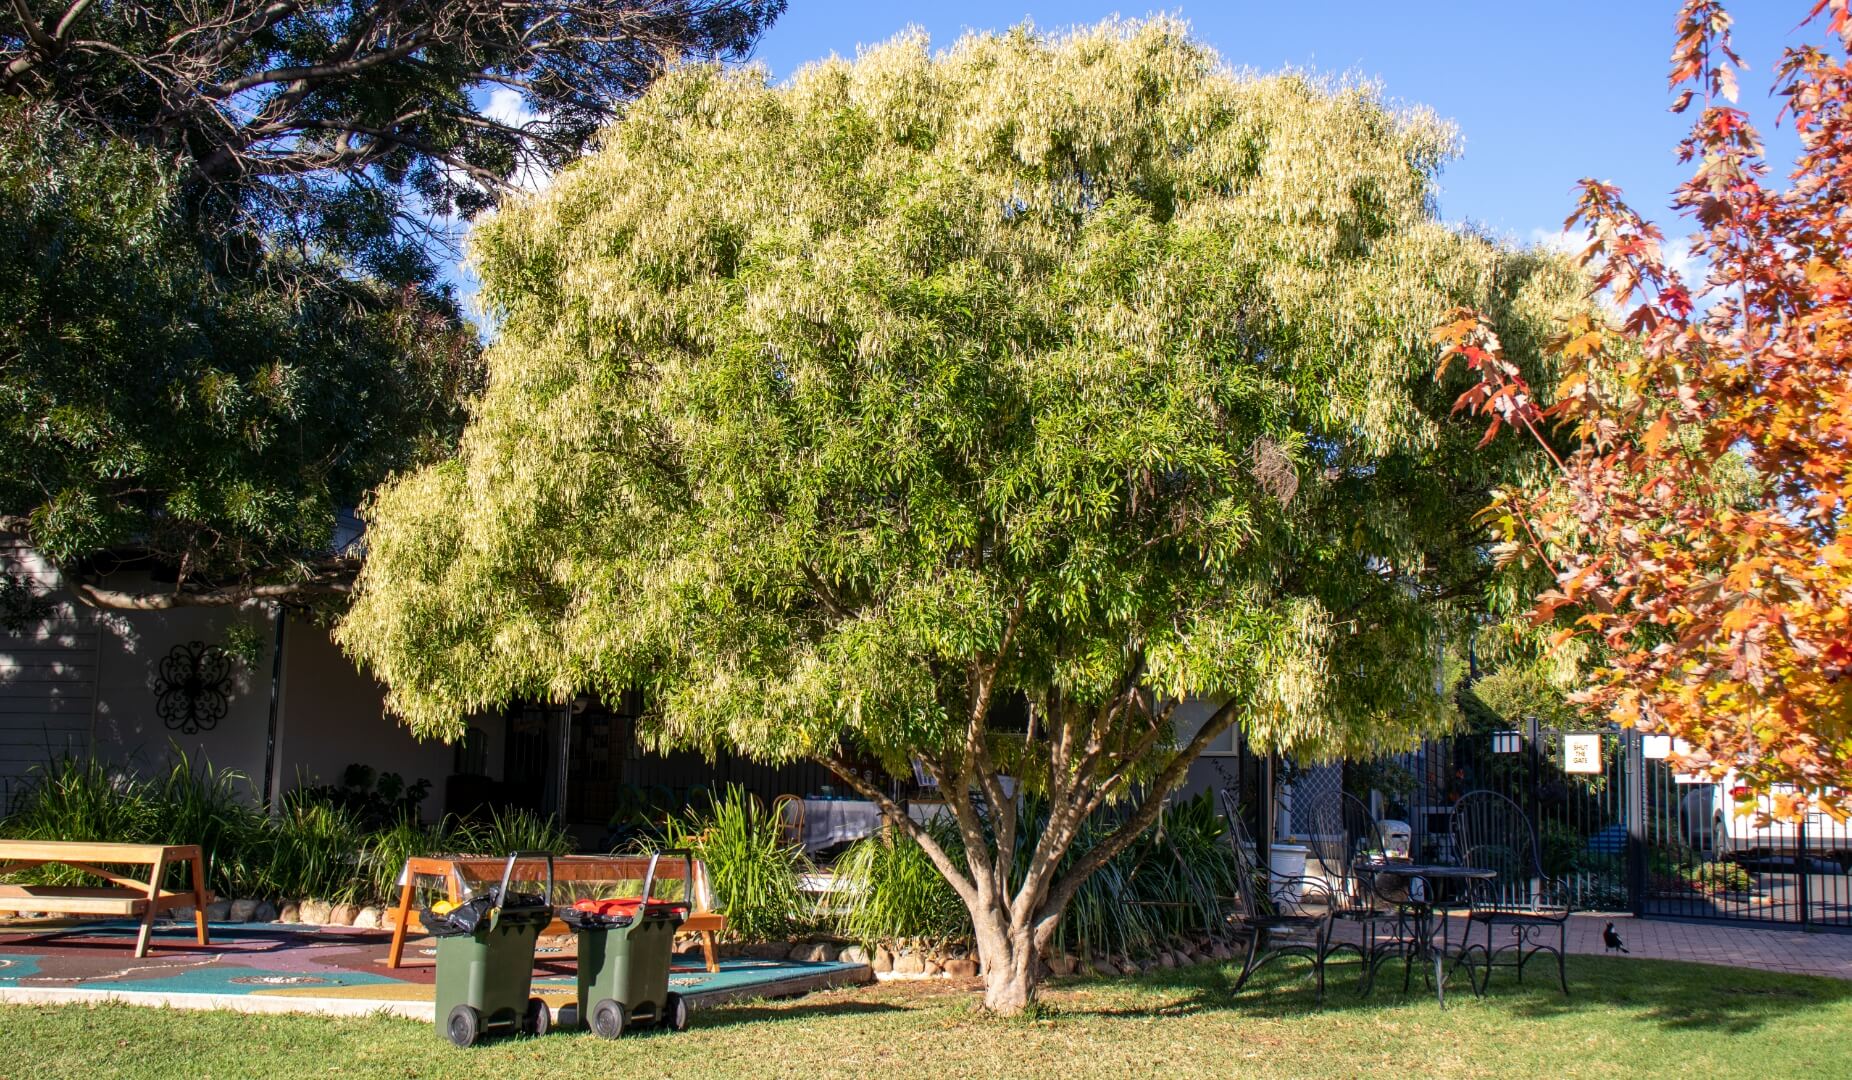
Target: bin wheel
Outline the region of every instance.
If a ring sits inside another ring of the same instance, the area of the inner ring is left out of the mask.
[[[623,1004],[613,999],[603,999],[594,1006],[591,1017],[591,1029],[599,1036],[606,1039],[617,1039],[623,1034],[628,1024],[628,1016]]]
[[[538,998],[530,998],[528,1005],[524,1028],[530,1036],[544,1036],[551,1027],[551,1013],[543,1000]]]
[[[681,1032],[687,1029],[690,1019],[690,1008],[681,994],[669,993],[664,1001],[662,1023],[670,1032]]]
[[[559,1027],[567,1029],[575,1029],[581,1026],[577,1002],[572,1002],[561,1006],[554,1018]]]
[[[461,1048],[471,1047],[479,1039],[482,1029],[481,1014],[469,1004],[461,1004],[454,1007],[448,1015],[446,1022],[446,1032],[449,1039],[453,1044]]]

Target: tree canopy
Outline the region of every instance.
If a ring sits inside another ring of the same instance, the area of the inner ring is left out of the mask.
[[[184,167],[178,176],[197,204],[243,215],[260,231],[280,230],[299,244],[333,251],[385,279],[398,277],[419,248],[418,223],[434,214],[471,215],[494,202],[508,185],[554,169],[581,153],[591,135],[674,58],[742,59],[784,6],[783,0],[604,0],[585,4],[546,0],[236,0],[204,6],[148,0],[18,0],[0,18],[0,94],[56,103],[82,124],[156,151]],[[480,98],[499,89],[521,104],[518,110],[483,110]]]
[[[338,514],[391,472],[447,454],[461,425],[461,400],[479,386],[478,339],[453,300],[444,269],[459,222],[582,153],[592,133],[676,57],[740,59],[783,6],[782,0],[637,0],[615,3],[246,2],[204,5],[21,0],[0,14],[1,183],[0,323],[0,518],[66,565],[92,602],[131,607],[230,602],[259,595],[301,601],[351,584],[355,562],[330,548]],[[174,585],[149,594],[100,587],[97,573],[127,561],[173,575]]]
[[[232,272],[200,246],[175,191],[177,180],[156,156],[120,140],[95,138],[48,107],[0,106],[6,132],[0,145],[0,503],[42,551],[67,563],[126,545],[161,558],[186,581],[220,583],[267,571],[300,586],[322,583],[321,568],[296,562],[330,551],[336,512],[392,471],[443,457],[453,445],[464,396],[480,386],[479,343],[445,293],[357,278],[284,257],[261,259],[258,273]]]
[[[758,72],[688,66],[663,79],[543,194],[505,204],[470,241],[498,331],[458,457],[388,484],[369,507],[370,556],[339,640],[390,686],[389,703],[420,735],[455,736],[468,712],[520,697],[646,688],[656,743],[845,764],[849,754],[875,755],[897,773],[918,757],[948,793],[972,860],[957,867],[874,786],[846,777],[918,836],[972,910],[996,1008],[1015,1009],[1033,992],[1034,957],[1075,885],[1144,828],[1202,746],[1237,721],[1255,746],[1319,757],[1405,746],[1446,717],[1437,651],[1486,574],[1469,519],[1525,452],[1475,456],[1472,426],[1447,417],[1458,390],[1433,380],[1431,326],[1468,297],[1533,332],[1509,338],[1527,362],[1582,290],[1566,265],[1452,230],[1434,218],[1434,176],[1456,147],[1453,129],[1422,110],[1390,110],[1370,87],[1231,73],[1177,23],[1159,19],[1051,36],[1028,29],[968,36],[936,56],[921,35],[807,67],[778,87]],[[1048,799],[1048,826],[1018,863],[1005,772]],[[1053,872],[1083,819],[1128,796],[1125,824],[1087,858]],[[1221,704],[1201,733],[1176,739],[1171,710],[1186,695]],[[987,714],[1005,694],[1028,701],[1027,731],[992,731]]]

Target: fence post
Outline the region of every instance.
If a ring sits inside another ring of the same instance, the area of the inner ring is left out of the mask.
[[[1539,794],[1540,780],[1540,768],[1543,750],[1540,745],[1541,726],[1537,717],[1533,715],[1526,718],[1525,748],[1526,752],[1527,776],[1525,808],[1533,835],[1541,844],[1543,835]]]
[[[1796,867],[1798,874],[1799,924],[1803,930],[1811,929],[1811,876],[1810,872],[1811,866],[1807,848],[1806,814],[1804,810],[1802,816],[1795,826],[1796,846]]]
[[[1627,823],[1626,868],[1626,888],[1630,908],[1636,917],[1645,915],[1648,843],[1646,784],[1642,734],[1637,729],[1629,728],[1624,732],[1625,811]]]

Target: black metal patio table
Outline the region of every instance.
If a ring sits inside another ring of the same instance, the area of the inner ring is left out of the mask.
[[[1462,866],[1361,859],[1352,864],[1358,873],[1370,879],[1373,892],[1398,908],[1398,921],[1408,929],[1379,956],[1369,957],[1366,990],[1373,985],[1376,965],[1391,956],[1400,955],[1405,963],[1404,990],[1412,965],[1433,963],[1431,980],[1441,1007],[1445,1008],[1448,909],[1446,903],[1454,885],[1494,879],[1495,871]],[[1394,896],[1384,894],[1380,879],[1391,877],[1407,882],[1404,893]],[[1438,946],[1433,942],[1437,917],[1441,940]]]

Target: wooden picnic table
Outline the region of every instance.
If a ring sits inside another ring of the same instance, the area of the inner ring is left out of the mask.
[[[499,881],[508,860],[484,856],[423,856],[408,858],[400,878],[401,892],[387,963],[392,969],[400,966],[418,878],[443,878],[450,902],[461,902],[471,887],[468,882]],[[651,861],[646,855],[572,855],[553,858],[554,882],[642,882]],[[683,886],[690,910],[677,933],[699,934],[707,971],[718,971],[717,934],[725,929],[725,915],[712,911],[712,891],[703,863],[692,859],[694,881]],[[548,862],[542,858],[517,858],[514,880],[543,880]],[[680,856],[661,859],[656,868],[656,880],[681,880],[688,871]],[[570,929],[556,918],[544,932],[559,933]]]
[[[108,887],[76,887],[0,884],[0,910],[140,917],[140,926],[133,954],[137,959],[147,955],[154,918],[163,911],[190,906],[193,910],[198,944],[210,944],[205,909],[213,897],[205,888],[202,852],[199,846],[71,841],[0,840],[0,875],[52,863],[61,864],[110,883]],[[161,886],[169,866],[191,865],[191,888],[171,892]],[[111,867],[148,867],[145,878],[106,868]]]

